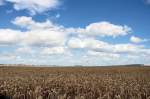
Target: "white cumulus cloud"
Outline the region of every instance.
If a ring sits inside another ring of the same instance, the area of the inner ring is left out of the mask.
[[[142,45],[136,45],[128,43],[122,44],[113,44],[98,40],[97,40],[93,38],[79,38],[77,37],[75,38],[76,37],[72,38],[68,41],[68,47],[72,49],[85,49],[89,51],[94,51],[101,54],[103,53],[114,54],[120,54],[131,55],[129,54],[134,55],[146,55],[144,56],[150,55],[150,52],[149,51],[150,49],[147,49]]]
[[[140,38],[135,36],[131,36],[130,41],[134,43],[139,43],[143,42],[148,41],[148,40]]]
[[[76,37],[72,38],[68,41],[68,47],[74,49],[78,48],[82,49],[93,50],[98,51],[101,52],[99,51],[104,52],[110,52],[111,49],[112,51],[111,47],[112,49],[112,45],[106,42],[94,39],[95,38],[74,38]]]
[[[51,10],[55,8],[60,4],[59,0],[43,0],[45,1],[41,0],[5,0],[8,2],[12,3],[14,5],[14,9],[17,10],[27,10],[31,13],[29,14],[35,15],[37,13],[41,13],[45,11]]]
[[[58,31],[53,31],[48,29],[46,30],[41,29],[43,30],[35,30],[29,31],[24,34],[23,44],[37,46],[52,46],[63,45],[65,42],[65,33]]]
[[[31,18],[33,17],[19,16],[21,17],[17,17],[11,22],[14,24],[23,28],[30,29],[28,30],[33,30],[37,29],[35,30],[40,29],[45,29],[52,28],[56,28],[56,27],[51,21],[47,20],[44,22],[36,22]]]
[[[4,45],[17,44],[21,41],[22,37],[22,32],[20,31],[9,29],[0,29],[0,37],[1,37],[0,41],[0,45]]]
[[[39,22],[35,22],[31,17],[27,17],[23,16],[22,17],[18,17],[14,20],[12,21],[14,24],[24,28],[28,30],[24,31],[22,31],[10,29],[0,29],[0,35],[1,39],[0,40],[0,44],[18,44],[26,46],[58,46],[62,45],[61,46],[65,44],[67,34],[63,29],[61,26],[54,25],[51,21]]]
[[[113,43],[105,41],[104,42],[102,38],[98,38],[101,37],[109,36],[110,38],[120,36],[124,36],[128,34],[132,31],[130,27],[126,26],[116,25],[109,22],[101,22],[93,23],[89,25],[84,29],[85,28],[76,28],[72,27],[70,28],[66,28],[62,25],[54,24],[52,21],[48,20],[41,22],[34,21],[32,17],[20,16],[21,17],[17,17],[11,22],[16,26],[20,27],[20,30],[10,29],[0,29],[0,38],[1,36],[0,42],[0,47],[5,47],[1,45],[7,45],[8,48],[12,48],[9,45],[10,45],[15,47],[11,50],[11,54],[14,50],[15,57],[20,56],[22,61],[27,62],[29,61],[25,60],[30,58],[35,59],[35,64],[37,62],[36,61],[40,62],[48,62],[48,60],[51,60],[52,64],[54,61],[56,65],[57,63],[57,58],[59,57],[63,58],[60,62],[68,61],[67,57],[73,60],[69,60],[71,61],[75,63],[73,64],[85,62],[86,64],[86,59],[92,60],[91,61],[91,63],[96,62],[96,64],[98,64],[100,59],[102,63],[104,60],[107,64],[107,62],[111,64],[114,63],[119,63],[118,61],[121,60],[120,63],[131,61],[131,58],[135,60],[133,61],[137,61],[141,58],[145,60],[142,61],[145,62],[146,56],[147,58],[150,54],[150,49],[145,47],[143,44],[133,44],[135,43],[139,43],[144,41],[146,39],[143,39],[133,36],[130,39],[132,38],[131,43],[130,42],[121,44],[117,43]],[[86,58],[84,57],[81,58],[80,56],[86,56]],[[147,64],[148,63],[150,62],[146,60]],[[44,61],[41,61],[41,59],[44,59]],[[31,63],[33,62],[31,59]]]
[[[101,36],[110,36],[114,37],[127,35],[127,34],[131,32],[132,29],[129,27],[125,25],[124,26],[120,25],[116,25],[109,22],[104,22],[106,21],[102,22],[93,23],[85,27],[87,28],[83,29],[83,28],[78,29],[78,32],[86,35],[90,35]]]

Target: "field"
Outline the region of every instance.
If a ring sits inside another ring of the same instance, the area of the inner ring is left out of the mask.
[[[150,67],[138,66],[140,67],[121,67],[117,66],[119,67],[48,67],[13,67],[0,67],[0,99],[1,99],[1,97],[8,99],[150,99]]]

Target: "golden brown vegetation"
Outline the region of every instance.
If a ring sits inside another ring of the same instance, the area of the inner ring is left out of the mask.
[[[5,96],[9,99],[150,99],[150,67],[87,67],[59,67],[57,68],[53,67],[49,68],[45,67],[44,68],[26,67],[0,67],[0,94]]]

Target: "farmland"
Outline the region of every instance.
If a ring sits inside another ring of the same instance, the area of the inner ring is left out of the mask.
[[[0,67],[0,97],[4,97],[8,99],[150,99],[150,67],[140,66],[136,66],[132,67],[128,66],[128,67],[124,66],[112,67],[18,67],[20,66],[16,67],[2,66],[4,67]]]

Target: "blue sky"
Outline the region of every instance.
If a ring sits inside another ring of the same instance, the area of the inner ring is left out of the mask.
[[[150,20],[149,22],[150,14],[150,0],[44,0],[0,0],[0,41],[0,63],[9,64],[35,64],[58,65],[104,65],[127,64],[150,64],[150,57],[149,59],[150,51]]]

